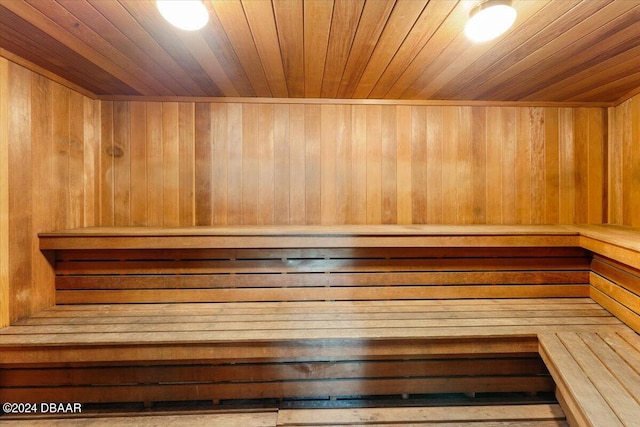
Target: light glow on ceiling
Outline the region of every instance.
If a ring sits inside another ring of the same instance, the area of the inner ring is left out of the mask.
[[[162,16],[171,24],[180,29],[190,31],[195,31],[204,27],[207,23],[209,19],[209,14],[204,4],[199,0],[156,0],[157,7]]]
[[[496,0],[487,0],[480,3],[471,10],[469,19],[464,30],[467,37],[473,41],[478,42],[485,42],[496,38],[508,30],[516,20],[517,14],[516,10],[512,7],[510,1]]]

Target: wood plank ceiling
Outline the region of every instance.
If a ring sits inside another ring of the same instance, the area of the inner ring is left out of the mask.
[[[515,25],[505,36],[487,43],[473,44],[462,33],[469,11],[477,1],[431,0],[205,0],[211,20],[203,30],[192,33],[175,29],[162,19],[152,0],[0,0],[0,47],[98,95],[124,95],[210,97],[351,98],[389,99],[614,102],[640,87],[640,0],[514,0],[519,15]]]

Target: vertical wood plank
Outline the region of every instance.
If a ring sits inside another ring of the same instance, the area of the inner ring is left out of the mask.
[[[242,210],[241,219],[243,225],[254,225],[258,223],[258,202],[259,180],[258,176],[259,166],[259,108],[258,104],[243,104],[242,109]]]
[[[574,114],[574,135],[575,141],[574,145],[575,151],[575,223],[587,223],[589,216],[589,149],[590,143],[589,120],[589,110],[585,108],[576,108]]]
[[[457,170],[459,165],[458,150],[458,129],[460,125],[459,107],[443,107],[442,111],[441,128],[441,137],[437,138],[441,147],[440,156],[429,156],[430,160],[434,160],[440,164],[435,168],[440,169],[441,176],[440,179],[441,185],[437,186],[436,181],[429,181],[430,190],[430,194],[436,197],[429,198],[430,211],[435,213],[429,220],[430,223],[457,223],[458,215],[458,206],[461,201],[458,197],[459,184],[457,181]],[[430,141],[429,146],[433,145]],[[433,162],[429,163],[430,167]]]
[[[367,181],[367,140],[366,136],[367,122],[367,114],[365,106],[359,105],[353,105],[352,126],[352,191],[351,208],[352,216],[351,223],[356,224],[362,224],[366,223],[367,217],[367,195],[366,191]]]
[[[179,127],[178,102],[166,102],[162,104],[162,178],[163,206],[162,225],[175,227],[179,225],[179,210],[180,206],[179,189]]]
[[[223,104],[212,104],[208,112],[211,122],[211,152],[206,157],[201,160],[210,169],[209,176],[211,180],[211,193],[209,198],[212,212],[212,216],[208,225],[225,225],[228,221],[228,198],[229,194],[228,190],[229,168],[231,163],[229,159],[229,125],[227,111],[227,105]],[[198,142],[204,144],[209,144],[208,140]]]
[[[632,103],[630,99],[626,104],[622,110],[622,137],[620,142],[622,154],[621,170],[623,171],[622,176],[622,190],[621,194],[622,216],[622,221],[621,225],[631,226],[633,217],[632,187],[633,183],[632,174],[627,172],[634,170],[634,166],[632,162],[633,142],[633,118],[631,113],[632,109]]]
[[[348,224],[352,214],[352,146],[352,106],[346,105],[337,105],[336,127],[336,205],[335,224]]]
[[[515,224],[517,215],[516,208],[516,146],[517,142],[516,119],[516,107],[505,107],[501,109],[502,118],[502,127],[500,131],[501,136],[502,150],[502,218],[503,224]]]
[[[458,127],[457,165],[457,196],[458,200],[457,209],[457,224],[469,224],[474,222],[473,213],[473,191],[471,182],[473,174],[473,150],[471,145],[472,135],[474,131],[472,121],[472,116],[471,107],[458,107],[459,122]]]
[[[623,177],[622,162],[623,116],[622,111],[631,101],[627,101],[617,106],[609,109],[609,122],[608,173],[608,198],[609,202],[608,206],[609,218],[610,223],[619,225],[623,223],[622,204],[622,183]]]
[[[531,183],[532,177],[531,164],[532,166],[531,145],[531,126],[532,126],[529,109],[523,107],[517,109],[516,124],[517,129],[515,174],[516,178],[516,222],[519,224],[530,224],[532,207],[531,204],[532,194]]]
[[[130,186],[130,224],[134,226],[145,226],[147,222],[147,164],[146,160],[147,156],[147,126],[146,122],[147,112],[147,102],[134,101],[130,103],[130,166],[131,170],[130,175],[131,179]]]
[[[74,91],[70,91],[69,102],[69,117],[70,115],[69,127],[69,215],[64,225],[68,228],[75,228],[82,227],[85,222],[84,213],[84,191],[85,187],[84,166],[84,120],[79,120],[79,118],[84,119],[84,96]]]
[[[367,128],[366,132],[367,146],[367,154],[366,158],[367,162],[367,184],[366,188],[367,200],[367,224],[380,224],[382,219],[382,151],[381,128],[381,115],[382,111],[381,106],[377,106],[368,105],[366,114]]]
[[[290,224],[301,225],[306,223],[306,142],[305,133],[306,117],[305,106],[300,104],[292,104],[290,107],[289,130],[290,176]]]
[[[257,224],[274,224],[274,204],[274,106],[271,104],[260,104],[258,108],[258,133],[257,137],[258,153],[258,191]]]
[[[499,107],[487,107],[487,118],[486,135],[487,139],[486,158],[486,168],[487,172],[485,184],[486,186],[486,220],[488,224],[503,224],[502,206],[503,202],[502,195],[502,184],[503,176],[502,171],[503,153],[503,145],[500,137],[503,127],[503,118]]]
[[[178,155],[179,159],[179,226],[191,226],[195,225],[195,167],[195,149],[194,140],[195,118],[194,103],[180,102],[179,107],[179,151]]]
[[[335,105],[322,105],[320,108],[321,135],[320,139],[321,189],[321,224],[331,224],[335,223],[337,208],[336,200],[337,184],[336,180],[337,168],[336,151],[337,153],[337,140],[336,136],[337,126],[337,113]]]
[[[412,111],[411,107],[407,106],[398,106],[396,118],[397,120],[396,128],[397,132],[397,198],[396,206],[397,212],[397,222],[400,224],[410,224],[412,220],[412,195],[413,191],[412,184],[412,153],[411,149]]]
[[[567,108],[561,108],[559,111],[559,149],[560,153],[559,170],[560,175],[559,186],[560,211],[559,218],[560,223],[570,224],[575,222],[576,197],[575,160],[574,130],[573,123],[573,109]]]
[[[31,112],[32,92],[30,75],[27,70],[13,63],[8,64],[8,98],[10,102],[6,128],[8,144],[8,165],[10,166],[8,187],[9,225],[8,235],[10,252],[8,260],[9,264],[9,298],[10,304],[9,321],[13,322],[30,314],[32,305],[39,303],[39,295],[34,293],[32,271],[33,255],[31,250],[32,244],[33,219],[32,215],[33,203],[31,191],[33,184],[32,177]],[[55,144],[49,143],[47,150],[53,159]],[[51,208],[53,213],[59,214],[55,203]],[[20,165],[20,167],[10,167],[13,165]]]
[[[273,129],[274,159],[274,224],[290,224],[290,199],[291,183],[292,177],[290,173],[290,132],[289,105],[281,104],[274,105]]]
[[[593,108],[588,110],[588,125],[589,139],[587,149],[587,167],[588,177],[587,181],[588,201],[588,215],[587,222],[591,224],[600,224],[605,222],[603,200],[603,186],[605,182],[604,168],[605,154],[604,150],[606,141],[603,137],[603,111]]]
[[[530,108],[529,112],[531,131],[531,219],[531,223],[536,224],[545,224],[545,166],[546,164],[544,110],[541,108]]]
[[[238,225],[243,223],[242,214],[243,209],[242,202],[243,176],[243,158],[244,154],[243,149],[243,108],[241,104],[229,104],[227,107],[227,133],[228,167],[227,190],[227,220],[229,225]]]
[[[428,167],[428,150],[432,149],[435,145],[436,141],[427,141],[427,107],[411,107],[411,142],[412,164],[411,170],[412,206],[411,210],[412,214],[412,223],[419,224],[424,224],[428,222],[427,207],[427,199],[431,194],[431,188],[428,187],[428,175],[431,170]],[[431,126],[433,119],[430,119],[428,126]],[[434,114],[431,110],[430,115]]]
[[[162,226],[163,220],[164,205],[163,200],[164,193],[162,188],[163,182],[163,152],[162,129],[162,111],[163,107],[162,103],[156,102],[149,102],[146,109],[147,115],[146,123],[147,127],[146,131],[147,177],[147,226]]]
[[[52,206],[51,213],[55,225],[62,227],[66,227],[67,218],[69,218],[69,165],[70,143],[69,128],[70,118],[69,105],[70,90],[60,85],[56,84],[52,86],[53,93],[52,94],[54,100],[52,114],[52,162],[53,172],[51,184],[55,202]]]
[[[305,220],[306,224],[321,224],[321,120],[321,113],[319,105],[307,105],[305,109],[305,205]]]
[[[114,125],[113,118],[113,102],[107,101],[102,101],[101,106],[100,155],[100,179],[101,183],[100,188],[100,226],[114,226],[113,207],[114,184],[113,179],[114,175],[113,168],[113,129]]]
[[[382,209],[381,222],[384,224],[393,224],[397,223],[397,166],[398,162],[397,155],[398,151],[397,146],[397,107],[393,106],[382,106],[382,125],[381,129],[382,143],[382,168],[381,172],[382,188]]]
[[[487,204],[486,200],[487,194],[486,188],[487,182],[487,122],[487,111],[485,107],[472,107],[472,132],[471,137],[472,159],[472,183],[471,181],[472,194],[473,222],[477,224],[483,224],[487,222]]]
[[[426,110],[426,152],[419,157],[421,163],[425,164],[421,167],[426,167],[426,180],[423,184],[426,195],[426,214],[425,223],[434,224],[440,224],[444,222],[443,211],[443,194],[445,185],[449,191],[453,187],[453,193],[446,192],[447,206],[452,205],[455,213],[455,184],[451,185],[451,178],[455,179],[455,173],[450,175],[451,166],[455,169],[455,165],[445,165],[445,138],[443,126],[444,121],[449,119],[457,121],[457,110],[453,107],[428,106]],[[447,124],[447,129],[455,127]],[[447,143],[451,142],[447,134]]]
[[[640,94],[630,100],[631,139],[631,149],[630,168],[627,173],[631,176],[630,193],[629,204],[630,202],[631,219],[627,222],[634,227],[640,227]]]
[[[559,156],[559,113],[558,108],[546,108],[544,114],[544,136],[545,152],[544,156],[545,162],[544,166],[545,176],[545,223],[550,224],[554,224],[559,222],[560,208],[560,198],[559,185],[560,181]]]
[[[194,131],[195,143],[195,165],[194,169],[195,187],[195,225],[199,225],[203,226],[211,224],[212,210],[212,187],[210,165],[211,167],[212,149],[212,140],[211,105],[204,103],[195,103],[195,127]]]
[[[8,61],[0,57],[0,327],[8,326],[10,322],[10,299],[9,251],[10,246],[9,241],[9,151],[8,135],[9,131],[9,110],[10,106],[9,87],[9,65]]]
[[[53,164],[54,154],[52,145],[54,100],[53,96],[55,83],[31,72],[31,121],[25,125],[30,125],[31,141],[29,142],[31,151],[31,187],[13,188],[25,193],[30,192],[33,203],[31,207],[32,231],[31,246],[22,248],[11,247],[12,256],[19,255],[25,251],[30,251],[33,255],[30,267],[32,284],[30,288],[32,304],[27,315],[41,308],[43,303],[51,306],[54,302],[53,287],[54,275],[52,266],[39,249],[39,242],[35,234],[40,231],[48,231],[68,227],[66,217],[62,223],[55,223],[54,218],[50,213],[51,207],[65,200],[56,200],[55,196],[52,191],[52,183],[58,181],[54,175]],[[74,181],[74,189],[83,184],[81,162],[79,183]],[[19,277],[12,279],[21,281],[26,278]],[[83,123],[79,120],[71,120],[76,123]],[[26,168],[30,165],[19,165]],[[73,208],[73,214],[78,213]],[[15,215],[13,211],[9,214]]]
[[[114,165],[114,224],[117,226],[126,226],[130,225],[130,161],[130,124],[129,103],[125,101],[119,101],[114,103],[114,127],[113,131],[114,139],[113,149],[112,153]]]
[[[85,188],[84,193],[84,216],[85,220],[83,226],[97,226],[100,222],[99,218],[100,170],[99,158],[100,148],[100,137],[99,133],[100,115],[100,105],[99,101],[90,99],[85,97],[83,100],[84,104],[84,161],[83,165],[84,171]]]
[[[59,202],[51,190],[51,184],[54,180],[53,159],[51,141],[53,133],[53,85],[51,81],[38,75],[33,75],[31,81],[31,98],[39,101],[31,104],[31,143],[32,151],[31,156],[34,166],[32,172],[32,194],[33,200],[48,211],[55,204]],[[36,215],[34,219],[34,228],[41,230],[54,230],[57,226],[61,227],[65,224],[56,224],[52,215]]]

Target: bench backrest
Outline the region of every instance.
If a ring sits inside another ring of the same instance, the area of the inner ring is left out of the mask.
[[[387,300],[465,298],[578,297],[589,296],[590,255],[580,248],[566,247],[307,247],[303,248],[269,248],[107,249],[79,249],[57,250],[55,254],[57,304],[102,303],[160,303],[183,302],[332,300]]]

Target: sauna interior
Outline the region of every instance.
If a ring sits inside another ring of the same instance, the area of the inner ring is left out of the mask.
[[[0,0],[0,399],[5,405],[0,420],[17,425],[65,425],[69,421],[130,425],[318,426],[323,425],[419,425],[636,426],[640,415],[640,4],[637,0],[203,0],[208,20],[202,29],[187,32],[165,21],[153,0]],[[472,42],[463,31],[470,17],[496,5],[510,4],[518,14],[512,26],[491,41]],[[81,404],[81,413],[50,409],[45,403]]]

